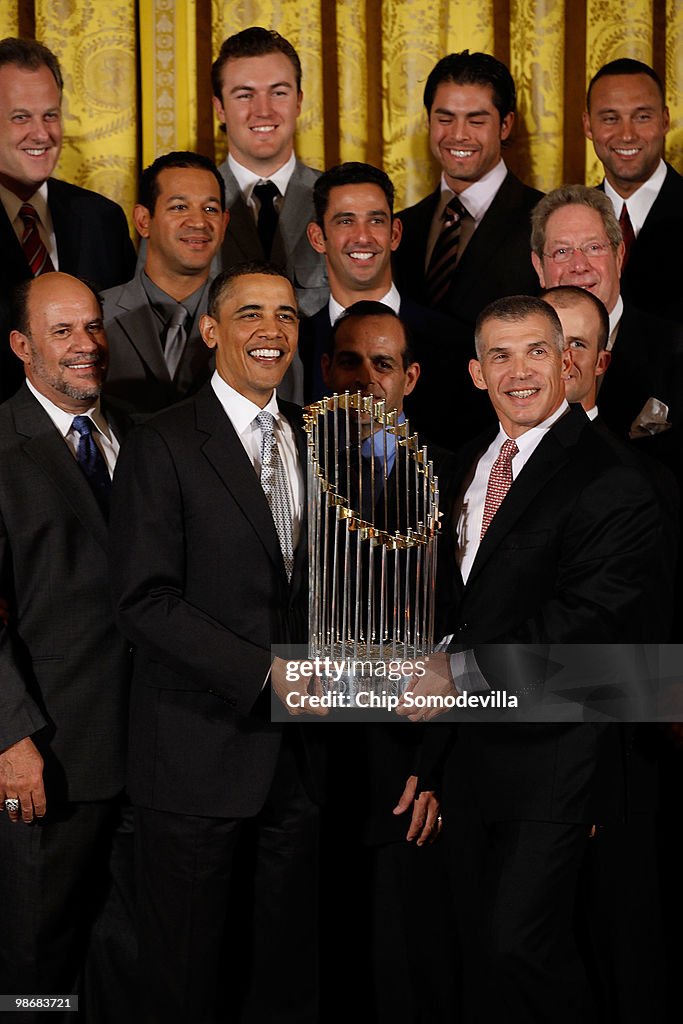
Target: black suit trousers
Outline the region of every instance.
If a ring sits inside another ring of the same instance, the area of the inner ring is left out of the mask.
[[[249,1024],[314,1024],[317,1020],[317,870],[318,810],[303,787],[295,749],[284,739],[272,786],[264,806],[254,819],[214,818],[136,808],[136,872],[138,888],[139,963],[141,1020],[146,1024],[210,1024],[239,1021]],[[250,904],[246,924],[240,913]]]

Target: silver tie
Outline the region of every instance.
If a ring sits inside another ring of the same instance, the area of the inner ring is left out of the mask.
[[[172,381],[184,351],[187,339],[185,324],[188,314],[186,309],[182,304],[178,304],[175,308],[167,328],[164,349],[164,358]]]
[[[280,544],[288,579],[291,580],[294,559],[293,548],[293,536],[289,486],[284,466],[282,462],[274,431],[275,419],[271,413],[262,410],[256,418],[262,433],[261,456],[261,484],[269,505]]]

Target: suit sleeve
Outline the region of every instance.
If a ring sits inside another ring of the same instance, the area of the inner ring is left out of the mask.
[[[0,751],[4,750],[20,740],[37,732],[46,725],[45,719],[30,694],[28,686],[16,655],[16,641],[12,634],[11,628],[0,622]],[[5,598],[10,598],[9,545],[4,520],[0,514],[0,594]]]
[[[248,714],[259,695],[271,665],[270,651],[242,638],[185,597],[186,549],[182,487],[173,456],[163,437],[154,428],[144,426],[133,433],[123,447],[117,465],[112,493],[110,528],[111,575],[115,610],[121,631],[137,646],[136,660],[144,659],[144,674],[151,684],[170,689],[212,692],[241,714]]]

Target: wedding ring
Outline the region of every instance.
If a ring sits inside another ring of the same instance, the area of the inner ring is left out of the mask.
[[[20,802],[18,798],[6,798],[4,802],[5,810],[11,813],[14,812],[18,812],[20,807]]]

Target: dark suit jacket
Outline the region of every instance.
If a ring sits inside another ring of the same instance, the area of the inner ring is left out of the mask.
[[[449,631],[455,633],[456,648],[474,648],[480,664],[498,653],[491,644],[583,645],[656,640],[655,610],[647,608],[646,596],[653,567],[661,563],[661,530],[656,500],[648,483],[608,435],[595,431],[580,407],[574,407],[551,428],[516,479],[484,536],[465,586],[446,543],[439,553],[443,587],[450,588]],[[620,813],[623,796],[622,764],[616,737],[600,724],[469,724],[459,727],[450,769],[453,778],[469,778],[484,820],[528,819],[574,822],[602,820]],[[490,435],[463,454],[463,474],[490,442]]]
[[[51,177],[48,181],[48,202],[56,238],[60,271],[88,279],[99,288],[107,288],[128,280],[134,272],[136,258],[124,213],[116,203],[96,193]],[[8,334],[13,325],[9,324],[9,309],[13,287],[31,276],[22,248],[6,215],[4,208],[0,203],[0,400],[16,392],[24,377],[22,365],[9,349]]]
[[[683,450],[683,329],[669,321],[662,320],[626,302],[612,353],[612,359],[597,397],[601,418],[618,436],[628,440],[630,427],[649,398],[656,398],[668,405],[671,428],[663,433],[636,439],[633,443],[637,449],[667,464],[680,482],[682,476]]]
[[[680,239],[683,235],[683,177],[667,164],[667,175],[658,195],[631,249],[628,262],[621,279],[621,288],[624,298],[644,310],[656,315],[683,324],[683,310],[680,299],[681,275]],[[599,187],[604,189],[604,181]]]
[[[245,817],[258,813],[272,783],[283,728],[269,723],[268,688],[263,689],[271,661],[271,645],[307,641],[306,532],[298,544],[292,581],[289,585],[274,524],[262,487],[240,440],[209,383],[197,395],[151,419],[131,435],[119,458],[112,496],[111,524],[112,586],[121,629],[137,647],[131,703],[129,787],[133,801],[149,808],[221,817]],[[282,408],[298,434],[301,460],[306,456],[299,409],[283,402]]]
[[[45,411],[25,386],[0,408],[0,593],[10,600],[11,626],[0,626],[0,750],[30,734],[44,757],[48,807],[52,798],[86,801],[109,798],[122,789],[124,774],[126,710],[130,660],[128,645],[116,629],[109,593],[106,523],[84,475]],[[110,423],[120,437],[121,424],[107,411]]]
[[[327,301],[329,291],[324,257],[315,252],[308,241],[306,230],[309,223],[315,219],[312,197],[313,185],[321,173],[297,161],[281,207],[271,255],[272,261],[281,266],[295,285],[301,313],[310,316]],[[230,221],[224,240],[221,259],[223,268],[245,260],[263,259],[264,255],[252,212],[245,203],[238,184],[226,160],[218,167],[225,181],[227,206],[230,212]]]
[[[420,377],[413,393],[406,398],[405,409],[412,428],[432,439],[443,448],[453,451],[465,441],[476,435],[495,419],[487,395],[475,389],[468,371],[469,360],[475,355],[470,336],[455,320],[408,297],[401,296],[400,316],[410,331],[414,345],[414,354],[421,367]],[[327,394],[320,367],[322,355],[330,352],[332,335],[328,304],[313,316],[301,321],[299,335],[299,352],[304,365],[304,393],[306,402],[315,402]]]
[[[441,307],[443,312],[455,318],[472,333],[478,313],[492,301],[506,295],[539,293],[538,280],[531,262],[530,245],[530,213],[543,194],[525,185],[509,171],[484,217],[469,241],[458,265],[454,281]],[[425,284],[425,259],[430,226],[440,198],[440,186],[429,196],[397,215],[404,225],[401,244],[394,255],[396,281],[401,292],[424,304],[428,302]]]
[[[195,329],[188,339],[173,381],[169,375],[159,337],[158,324],[139,274],[125,284],[108,290],[103,294],[105,326],[109,347],[109,366],[106,381],[106,393],[115,397],[133,412],[149,413],[158,411],[193,393],[206,382],[213,370],[214,360],[212,351],[204,344],[198,329],[199,318],[206,312],[207,292],[203,297],[195,318]]]

